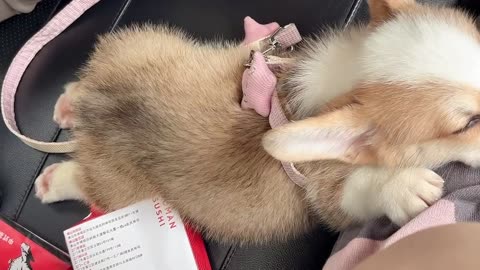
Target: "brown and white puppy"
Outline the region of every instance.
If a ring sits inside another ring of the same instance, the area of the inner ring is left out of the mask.
[[[108,211],[117,209],[147,198],[160,196],[181,213],[184,219],[217,240],[247,243],[284,239],[307,231],[320,220],[335,230],[384,215],[401,226],[440,198],[444,180],[430,169],[452,161],[461,161],[470,165],[480,165],[480,126],[475,125],[480,117],[480,38],[472,19],[459,10],[421,5],[411,0],[370,0],[371,24],[329,34],[308,41],[296,54],[294,68],[280,75],[279,97],[293,122],[271,131],[267,120],[254,112],[240,109],[241,77],[250,49],[237,45],[201,44],[174,30],[162,27],[135,27],[102,37],[90,59],[79,75],[79,81],[68,85],[56,105],[54,118],[63,128],[71,127],[78,145],[73,160],[50,167],[36,180],[37,196],[45,203],[71,199],[79,199]],[[304,191],[288,179],[278,160],[295,162],[296,166],[308,179]]]

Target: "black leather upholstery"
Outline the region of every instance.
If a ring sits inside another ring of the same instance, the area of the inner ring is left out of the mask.
[[[366,19],[368,14],[365,0],[300,0],[296,1],[254,0],[233,1],[221,0],[202,1],[188,0],[165,1],[157,0],[102,0],[41,51],[30,65],[20,84],[16,107],[18,124],[21,130],[29,136],[44,140],[64,140],[69,135],[64,131],[60,131],[51,119],[54,103],[63,90],[62,86],[73,79],[76,70],[85,60],[94,43],[96,35],[137,22],[149,22],[156,23],[167,22],[180,27],[197,37],[207,39],[222,37],[228,39],[241,39],[243,34],[242,23],[243,16],[249,15],[261,22],[277,21],[281,24],[295,22],[303,34],[312,33],[325,26],[341,26]],[[87,214],[88,209],[76,202],[65,202],[48,205],[43,205],[35,198],[32,187],[34,179],[44,167],[66,157],[59,155],[48,155],[35,151],[24,145],[9,133],[4,125],[0,123],[0,190],[3,194],[0,207],[0,214],[18,222],[47,240],[65,250],[62,231],[76,223]],[[318,227],[314,232],[286,243],[279,243],[262,246],[248,247],[226,246],[207,240],[207,246],[213,269],[320,269],[328,256],[336,236]],[[8,36],[14,36],[16,31],[11,25],[15,21],[15,27],[29,28],[22,37],[7,45],[3,42],[0,51],[0,79],[4,76],[7,64],[13,56],[13,52],[57,9],[58,4],[63,5],[68,1],[56,0],[44,0],[34,13],[13,18],[0,25],[0,40],[2,41]],[[474,0],[460,2],[466,7],[477,8],[479,4]],[[36,18],[36,23],[31,23],[32,18]],[[41,17],[36,12],[43,12]]]

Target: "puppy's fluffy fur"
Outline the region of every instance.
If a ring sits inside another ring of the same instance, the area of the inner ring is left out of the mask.
[[[72,160],[49,169],[37,179],[37,195],[45,202],[73,199],[80,199],[106,210],[114,210],[147,198],[160,196],[181,213],[182,217],[210,237],[220,240],[247,243],[283,239],[305,232],[320,221],[336,229],[384,215],[401,225],[441,197],[443,180],[430,169],[454,160],[477,166],[480,159],[479,128],[475,127],[476,115],[480,114],[480,50],[479,35],[471,19],[458,10],[418,5],[412,0],[370,0],[371,24],[327,34],[308,41],[295,53],[295,66],[286,73],[278,74],[280,83],[279,95],[289,118],[296,121],[271,131],[267,120],[254,112],[240,109],[241,78],[250,48],[238,45],[200,44],[178,31],[163,27],[134,27],[101,38],[91,58],[80,73],[79,81],[68,85],[55,110],[55,120],[65,127],[72,127],[78,146]],[[278,160],[295,162],[297,168],[309,178],[304,189],[299,188],[288,179]]]

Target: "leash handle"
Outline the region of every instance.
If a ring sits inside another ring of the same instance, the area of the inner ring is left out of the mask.
[[[26,144],[35,149],[43,152],[52,153],[66,153],[73,152],[75,148],[75,141],[61,142],[46,142],[35,140],[24,135],[20,131],[16,123],[14,106],[16,93],[19,84],[28,66],[39,51],[49,42],[56,37],[81,16],[81,15],[101,0],[73,0],[47,23],[44,27],[25,43],[13,60],[6,74],[3,84],[1,96],[1,108],[3,119],[8,129],[17,137]]]

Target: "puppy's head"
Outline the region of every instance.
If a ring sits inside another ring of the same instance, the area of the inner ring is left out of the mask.
[[[297,162],[328,159],[335,159],[357,164],[371,164],[393,166],[400,166],[403,161],[395,158],[411,146],[422,142],[448,139],[455,143],[466,144],[472,143],[480,137],[480,90],[480,36],[473,20],[467,15],[460,11],[452,9],[421,5],[412,0],[369,0],[371,18],[369,30],[361,49],[361,55],[358,60],[362,76],[354,90],[331,101],[321,115],[285,125],[266,134],[263,141],[265,150],[281,161]]]

